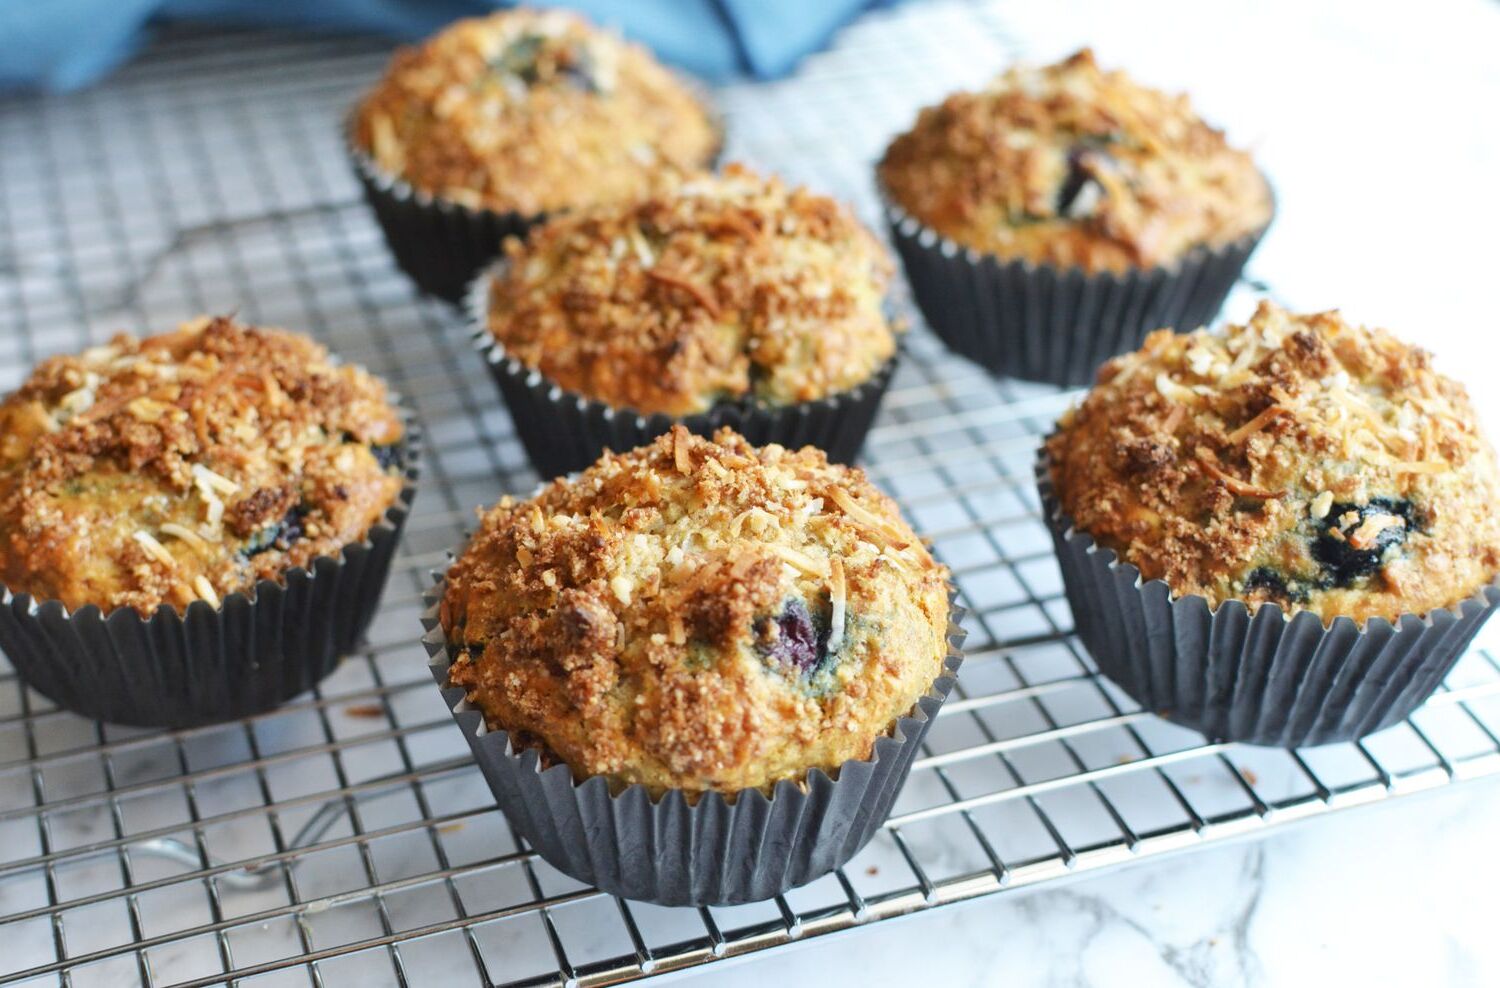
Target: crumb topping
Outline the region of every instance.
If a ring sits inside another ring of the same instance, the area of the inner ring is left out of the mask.
[[[720,140],[712,119],[696,97],[642,47],[626,43],[571,13],[518,9],[458,21],[419,46],[399,49],[383,78],[356,111],[354,138],[384,172],[403,178],[418,189],[470,207],[535,214],[602,202],[625,200],[647,192],[661,174],[704,167],[716,154]]]
[[[380,381],[356,367],[334,366],[323,348],[297,333],[243,326],[231,319],[202,317],[170,333],[139,340],[124,335],[82,353],[46,359],[0,406],[0,577],[11,590],[62,601],[67,606],[132,607],[147,615],[162,602],[180,608],[199,598],[217,606],[223,597],[359,540],[393,502],[403,483],[391,463],[403,429]]]
[[[481,528],[450,572],[439,618],[450,640],[462,649],[449,673],[494,728],[504,728],[571,766],[575,775],[695,793],[763,788],[863,756],[941,675],[947,650],[946,573],[900,517],[895,505],[854,469],[829,464],[820,450],[753,446],[726,428],[709,441],[678,427],[652,444],[622,455],[610,454],[575,478],[555,481],[529,502],[506,498],[483,515]]]
[[[1500,569],[1500,481],[1494,451],[1478,428],[1468,396],[1460,385],[1430,368],[1430,356],[1383,331],[1351,326],[1335,312],[1296,316],[1264,301],[1248,324],[1217,334],[1156,332],[1140,351],[1108,362],[1084,403],[1064,417],[1047,445],[1055,486],[1064,509],[1078,527],[1140,568],[1145,579],[1162,578],[1179,594],[1203,594],[1212,604],[1232,598],[1335,616],[1391,618],[1454,605],[1490,581]]]
[[[870,378],[895,353],[895,336],[883,306],[893,267],[883,247],[847,208],[831,199],[730,164],[720,176],[700,175],[671,191],[622,207],[604,207],[560,217],[506,244],[506,260],[491,286],[488,321],[491,332],[511,355],[567,389],[617,407],[679,416],[707,410],[716,402],[746,397],[778,405],[818,399],[851,388]]]
[[[980,92],[960,92],[921,112],[913,128],[892,142],[879,167],[880,178],[895,201],[917,220],[964,246],[1008,258],[1104,272],[1165,265],[1197,246],[1220,247],[1267,225],[1272,214],[1271,192],[1247,153],[1230,148],[1222,134],[1197,117],[1185,96],[1165,94],[1136,84],[1120,71],[1102,71],[1086,48],[1057,65],[1013,67]]]

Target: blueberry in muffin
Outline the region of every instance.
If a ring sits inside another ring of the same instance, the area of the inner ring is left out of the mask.
[[[62,707],[101,720],[146,726],[181,727],[229,720],[264,711],[316,685],[359,643],[374,614],[415,489],[420,444],[378,379],[356,367],[340,365],[319,345],[299,334],[205,316],[145,340],[124,335],[78,354],[47,359],[0,406],[0,629],[0,644],[21,679]]]
[[[1093,391],[1049,441],[1054,483],[1063,506],[1078,526],[1137,566],[1147,579],[1162,578],[1179,593],[1201,594],[1214,603],[1235,597],[1254,605],[1273,600],[1289,611],[1308,608],[1324,618],[1417,615],[1464,600],[1500,572],[1500,517],[1493,509],[1500,486],[1494,451],[1476,426],[1474,411],[1461,385],[1433,371],[1429,356],[1380,330],[1367,331],[1330,312],[1298,316],[1264,302],[1249,323],[1219,333],[1153,334],[1141,351],[1107,365]]]
[[[472,207],[534,215],[601,203],[629,200],[650,191],[662,170],[694,170],[710,162],[720,139],[710,115],[695,95],[641,48],[598,29],[577,15],[559,11],[510,10],[454,23],[421,45],[398,52],[384,77],[360,104],[355,117],[355,140],[382,170],[431,195]]]
[[[128,606],[147,616],[162,603],[179,609],[198,599],[216,606],[227,596],[358,542],[394,502],[404,483],[391,458],[403,435],[402,422],[379,381],[358,368],[331,364],[324,349],[294,333],[249,327],[223,317],[198,319],[173,332],[138,340],[121,335],[106,345],[45,361],[0,406],[0,578],[11,591],[59,601],[72,610],[93,603],[105,611]]]
[[[527,445],[547,473],[581,468],[605,448],[628,449],[665,430],[672,420],[754,406],[798,429],[802,419],[786,410],[807,403],[847,404],[850,413],[829,421],[825,434],[840,445],[830,453],[847,460],[862,440],[897,349],[897,333],[884,304],[892,265],[880,244],[844,205],[732,164],[720,175],[698,175],[664,192],[624,205],[577,211],[534,228],[525,240],[512,239],[477,301],[497,375],[514,414],[523,433],[568,414],[575,399],[657,421],[626,435],[603,435],[561,464],[551,437],[536,437]],[[740,424],[722,415],[697,422],[693,430],[707,435],[720,424]],[[569,394],[543,399],[551,411],[526,404],[555,386]],[[756,439],[818,441],[807,433],[779,435],[774,430]],[[542,379],[523,389],[516,381],[534,373]]]
[[[864,759],[945,672],[950,617],[945,574],[890,501],[854,470],[830,464],[819,450],[753,446],[727,429],[707,440],[678,426],[646,448],[605,458],[575,478],[558,480],[528,501],[503,500],[483,516],[481,528],[448,573],[438,618],[455,657],[446,677],[495,728],[569,766],[574,776],[687,794],[769,791],[781,780],[801,782],[816,768],[833,775],[850,759]]]
[[[476,270],[498,252],[501,239],[548,214],[584,206],[631,200],[649,192],[668,176],[709,166],[723,143],[717,123],[701,99],[645,51],[567,12],[518,9],[458,21],[419,46],[399,50],[384,76],[355,109],[349,134],[358,172],[398,261],[424,290],[455,301]]]
[[[878,171],[888,193],[908,214],[959,244],[989,254],[1055,266],[1114,271],[1168,264],[1194,247],[1226,245],[1267,225],[1273,208],[1268,187],[1247,153],[1229,146],[1221,133],[1199,119],[1186,99],[1141,86],[1120,71],[1103,71],[1087,48],[1054,65],[1013,67],[982,91],[957,93],[922,111],[912,129],[891,142]]]
[[[1300,316],[1263,302],[1250,321],[1219,333],[1153,333],[1140,351],[1108,362],[1083,404],[1066,414],[1045,446],[1038,474],[1080,634],[1102,668],[1144,703],[1219,736],[1279,744],[1320,743],[1360,736],[1402,718],[1431,693],[1491,611],[1500,564],[1500,471],[1463,387],[1433,369],[1430,356],[1385,332],[1351,325],[1334,311]]]
[[[1135,345],[1153,327],[1192,328],[1210,320],[1274,212],[1271,190],[1251,159],[1195,114],[1187,99],[1141,86],[1120,71],[1104,71],[1087,48],[1055,65],[1012,67],[979,92],[960,92],[921,112],[911,129],[892,141],[877,169],[895,236],[925,315],[950,346],[996,371],[1058,383],[1083,383],[1105,357]],[[1129,305],[1121,287],[1134,285],[1138,297]]]

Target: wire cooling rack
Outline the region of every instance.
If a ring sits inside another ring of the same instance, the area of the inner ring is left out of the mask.
[[[766,904],[720,909],[668,909],[620,901],[568,880],[524,849],[497,810],[430,680],[418,638],[419,589],[481,505],[536,483],[490,380],[453,311],[418,298],[392,265],[339,151],[338,122],[355,95],[379,73],[387,51],[374,41],[176,33],[108,84],[77,96],[0,100],[0,386],[11,387],[37,358],[102,340],[118,329],[161,330],[197,313],[236,310],[250,321],[301,328],[384,375],[414,400],[432,448],[401,556],[366,650],[348,658],[318,691],[246,722],[167,733],[100,725],[54,709],[0,665],[0,983],[88,985],[602,984],[685,968],[1207,842],[1500,770],[1500,664],[1476,650],[1414,719],[1364,742],[1291,753],[1214,744],[1141,711],[1098,674],[1076,642],[1030,479],[1034,444],[1071,395],[992,378],[945,352],[919,327],[864,459],[954,571],[969,613],[968,661],[886,828],[842,871]],[[858,23],[789,82],[722,89],[733,154],[855,201],[874,220],[868,163],[920,104],[986,77],[1019,52],[987,7],[949,2],[908,6]]]

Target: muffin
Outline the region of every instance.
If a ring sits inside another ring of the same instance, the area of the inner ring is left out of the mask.
[[[1196,115],[1186,99],[1140,86],[1119,71],[1102,71],[1087,48],[1055,65],[1013,67],[980,92],[960,92],[921,112],[913,127],[893,140],[877,168],[889,222],[919,305],[933,328],[952,349],[998,373],[1061,384],[1085,384],[1104,358],[1139,345],[1146,332],[1161,326],[1192,328],[1211,320],[1273,215],[1273,194],[1251,159]]]
[[[1038,473],[1080,634],[1100,666],[1142,703],[1219,737],[1290,745],[1356,738],[1404,718],[1435,689],[1491,610],[1500,564],[1500,472],[1463,387],[1432,370],[1430,356],[1385,332],[1352,326],[1334,312],[1299,316],[1263,302],[1249,323],[1218,334],[1154,332],[1140,351],[1106,363],[1086,400],[1063,418],[1045,446]]]
[[[605,457],[575,478],[556,480],[527,502],[504,499],[483,516],[480,528],[433,596],[435,672],[506,812],[540,853],[562,871],[620,894],[665,903],[731,902],[768,897],[834,869],[859,849],[883,819],[957,664],[945,570],[936,563],[893,505],[856,470],[830,464],[820,450],[754,446],[727,428],[706,439],[678,426],[645,448]],[[611,833],[586,841],[571,832],[573,819],[615,819]],[[648,856],[640,846],[667,834]]]
[[[9,606],[0,622],[0,641],[22,678],[65,707],[98,718],[140,724],[180,725],[234,717],[273,705],[316,683],[363,632],[375,605],[411,492],[409,436],[382,383],[362,369],[336,365],[322,347],[297,334],[203,316],[169,333],[138,340],[125,335],[79,354],[46,359],[0,406],[0,577]]]
[[[717,122],[700,98],[645,51],[569,12],[516,9],[458,21],[419,46],[398,50],[385,75],[354,110],[349,132],[356,169],[397,260],[422,290],[456,302],[477,270],[497,254],[504,235],[521,232],[544,215],[576,208],[632,200],[650,192],[664,177],[710,165],[722,142]]]
[[[851,461],[862,444],[895,364],[898,334],[884,304],[893,265],[875,237],[841,203],[732,164],[718,176],[703,174],[632,204],[581,210],[549,221],[505,245],[505,257],[474,289],[476,332],[534,464],[546,477],[583,468],[606,449],[627,450],[647,441],[681,421],[703,436],[727,424],[758,442],[821,445],[835,461]]]

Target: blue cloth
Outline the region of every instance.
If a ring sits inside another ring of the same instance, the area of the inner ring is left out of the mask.
[[[147,38],[151,25],[178,22],[374,33],[408,41],[424,37],[454,19],[513,4],[511,0],[0,0],[0,89],[32,88],[62,92],[94,82],[131,56]],[[765,78],[786,74],[805,55],[822,47],[839,27],[864,10],[893,0],[567,0],[549,5],[571,7],[653,49],[662,58],[706,79],[719,80],[742,74]]]

